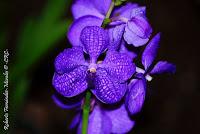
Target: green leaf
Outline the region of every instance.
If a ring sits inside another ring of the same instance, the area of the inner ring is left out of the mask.
[[[62,22],[57,24],[50,28],[46,27],[44,30],[44,27],[37,27],[38,29],[38,31],[34,31],[34,29],[28,29],[30,28],[25,29],[24,34],[24,36],[26,36],[28,31],[29,32],[31,31],[33,32],[26,39],[22,40],[19,48],[18,47],[17,64],[20,68],[23,68],[23,70],[29,67],[39,59],[43,55],[50,49],[54,46],[53,45],[62,38],[65,38],[67,29],[69,24],[72,21],[65,21],[67,22]],[[33,33],[37,33],[35,34],[33,34]],[[27,24],[30,25],[32,24]]]
[[[44,55],[52,48],[54,47],[55,43],[63,38],[63,40],[66,36],[67,29],[70,23],[71,23],[71,19],[69,19],[63,22],[63,21],[59,22],[61,15],[63,15],[65,10],[66,5],[70,3],[70,1],[60,0],[55,1],[53,0],[49,0],[47,5],[44,9],[41,16],[40,15],[40,19],[36,19],[30,18],[25,22],[24,27],[21,32],[19,36],[18,44],[17,45],[16,62],[12,72],[15,74],[13,77],[17,77],[18,75],[17,74],[23,73],[35,63]]]

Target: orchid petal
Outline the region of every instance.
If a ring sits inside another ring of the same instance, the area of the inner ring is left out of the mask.
[[[139,6],[137,4],[127,3],[123,6],[117,7],[116,7],[113,12],[113,16],[119,16],[120,15],[122,17],[129,19],[131,18],[131,11],[135,8]]]
[[[124,31],[125,25],[118,25],[120,26],[116,26],[114,27],[109,29],[110,45],[109,43],[108,49],[111,50],[115,50],[119,49],[122,39]]]
[[[66,49],[57,56],[54,63],[56,71],[56,72],[60,74],[67,73],[78,67],[78,66],[86,64],[86,62],[84,58],[82,47],[75,47],[67,49]]]
[[[136,79],[132,80],[128,87],[129,87],[129,91],[126,97],[126,101],[125,103],[128,110],[131,114],[135,114],[139,112],[140,111],[141,111],[145,98],[146,86],[146,82],[144,78],[140,79]]]
[[[127,43],[130,44],[134,45],[136,47],[141,46],[147,43],[152,32],[152,29],[146,18],[145,13],[145,7],[136,7],[138,8],[134,8],[131,12],[131,18],[127,23],[127,27],[126,25],[125,31],[124,38]]]
[[[118,108],[113,110],[106,110],[105,114],[106,112],[106,114],[110,119],[112,123],[112,132],[110,133],[120,134],[124,134],[129,132],[133,127],[135,123],[133,120],[131,120],[126,109],[124,105],[122,105]]]
[[[98,69],[97,69],[95,81],[95,89],[92,90],[93,94],[101,101],[104,103],[110,104],[115,103],[120,101],[124,95],[126,91],[127,87],[126,83],[123,84],[118,82],[118,81],[113,78],[110,77],[106,71],[100,68]]]
[[[100,13],[91,0],[75,0],[75,1],[72,6],[72,13],[74,18],[77,19],[84,16],[89,15],[95,16],[99,18],[102,18],[103,20],[104,16],[104,15]]]
[[[142,46],[146,44],[147,43],[149,39],[147,38],[142,38],[137,35],[133,32],[126,26],[125,28],[125,32],[123,36],[125,41],[129,44],[131,44],[136,47]]]
[[[157,54],[157,51],[159,47],[160,35],[160,33],[157,34],[157,35],[153,37],[153,39],[149,42],[144,51],[142,55],[142,63],[146,71],[149,67],[153,62]]]
[[[52,82],[54,87],[57,91],[57,92],[66,97],[72,97],[77,95],[83,92],[87,89],[87,84],[86,77],[87,67],[85,66],[82,66],[78,67],[72,71],[68,73],[65,73],[61,75],[57,73],[54,74],[53,80]]]
[[[95,106],[94,110],[93,111],[90,115],[89,117],[88,130],[88,134],[110,134],[111,132],[112,125],[111,120],[107,117],[109,116],[105,115],[104,111],[100,109],[100,107],[99,106]]]
[[[105,69],[108,73],[111,76],[117,79],[121,82],[125,82],[127,80],[134,74],[135,70],[135,66],[132,62],[132,60],[128,55],[124,53],[120,53],[116,51],[108,51],[106,56],[104,60],[100,66],[101,67]]]
[[[148,38],[148,40],[152,32],[152,29],[150,25],[144,17],[138,16],[131,19],[131,20],[127,22],[127,25],[130,30],[138,36],[144,39]]]
[[[142,6],[144,7],[137,7],[132,9],[131,12],[131,18],[140,16],[146,18],[146,7]]]
[[[176,69],[176,66],[173,64],[169,63],[166,61],[159,61],[154,67],[151,71],[150,74],[154,74],[169,73],[175,73]]]
[[[87,15],[89,16],[84,16],[79,18],[73,22],[68,31],[68,35],[67,35],[69,40],[73,47],[74,46],[82,46],[81,42],[80,41],[80,35],[82,30],[87,26],[101,26],[103,20],[99,18],[94,16],[91,16]]]
[[[109,44],[109,39],[108,32],[102,28],[98,26],[88,26],[84,28],[81,33],[80,39],[82,43],[83,44],[86,51],[90,56],[91,59],[96,61],[99,55],[106,49]]]
[[[102,1],[97,0],[93,0],[91,1],[96,8],[96,10],[97,8],[99,12],[105,16],[106,16],[107,11],[108,12],[111,2],[111,0],[100,0]]]

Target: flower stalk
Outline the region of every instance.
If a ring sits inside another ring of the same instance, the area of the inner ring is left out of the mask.
[[[112,12],[115,6],[115,0],[112,0],[111,4],[110,5],[109,9],[105,17],[101,26],[103,28],[105,28],[107,24],[108,24],[112,21],[109,19]]]
[[[82,134],[87,134],[88,123],[90,108],[90,103],[91,95],[90,91],[87,91],[86,94],[85,101],[83,107],[83,111],[82,124],[83,122],[82,127]]]

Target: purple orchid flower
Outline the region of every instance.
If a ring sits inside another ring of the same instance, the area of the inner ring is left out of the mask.
[[[128,133],[136,123],[129,117],[141,111],[145,98],[147,81],[152,81],[152,75],[168,72],[173,74],[177,68],[172,64],[165,61],[160,61],[154,66],[154,61],[159,47],[160,33],[158,33],[150,42],[149,39],[152,32],[152,29],[146,17],[146,7],[140,7],[136,4],[127,3],[123,5],[113,8],[116,3],[112,0],[102,0],[101,2],[98,0],[75,0],[72,6],[72,13],[75,19],[69,29],[67,36],[72,45],[72,48],[66,49],[57,56],[54,63],[55,67],[55,72],[53,78],[52,83],[57,92],[52,97],[56,105],[64,109],[69,109],[76,108],[78,112],[71,124],[70,128],[72,129],[77,128],[77,132],[82,133],[80,132],[91,134],[121,134]],[[135,66],[133,59],[138,56],[134,53],[138,51],[140,46],[144,45],[149,41],[142,54],[141,62],[144,68],[144,69]],[[106,24],[108,18],[110,23]],[[95,95],[91,96],[90,92],[91,92]],[[109,104],[113,104],[118,103],[114,105],[106,105]],[[132,80],[129,79],[133,76]],[[86,92],[87,89],[91,90]]]
[[[130,84],[128,86],[128,90],[125,101],[126,106],[128,110],[131,114],[135,114],[139,112],[141,109],[145,99],[146,85],[146,80],[151,81],[152,77],[150,75],[163,73],[167,72],[170,73],[174,73],[176,69],[175,65],[172,64],[166,61],[159,61],[153,68],[153,69],[150,68],[157,54],[157,52],[159,45],[160,37],[160,33],[158,33],[148,44],[143,52],[142,57],[142,63],[145,69],[145,70],[142,69],[137,67],[135,71],[139,74],[136,74],[136,79],[131,80]]]
[[[95,106],[93,110],[90,114],[89,116],[88,129],[88,134],[108,134],[112,133],[121,134],[127,133],[134,127],[135,123],[129,116],[124,104],[123,104],[113,109],[109,109],[107,108],[102,106],[96,105]],[[81,134],[82,120],[81,115],[79,112],[74,118],[71,124],[70,128],[73,129],[77,127],[78,127],[78,134]]]
[[[115,103],[121,100],[125,93],[127,88],[127,80],[132,76],[135,71],[135,66],[132,62],[131,58],[127,55],[123,53],[120,53],[116,51],[108,51],[105,58],[101,63],[97,62],[98,58],[107,48],[109,44],[109,37],[107,31],[97,26],[87,26],[81,31],[80,36],[80,40],[83,46],[83,48],[80,46],[75,46],[69,49],[67,49],[60,53],[55,60],[55,68],[56,72],[54,73],[53,82],[52,80],[53,85],[57,91],[57,92],[66,97],[73,97],[78,95],[83,92],[88,88],[92,89],[92,93],[101,101],[108,104]],[[90,57],[89,61],[85,60],[84,55],[84,50]]]
[[[124,39],[128,44],[132,44],[136,47],[141,46],[147,43],[152,32],[152,29],[146,18],[145,13],[145,7],[140,7],[139,8],[137,4],[127,3],[123,6],[121,6],[113,10],[113,12],[111,15],[111,19],[112,23],[111,23],[109,28],[110,44],[112,46],[116,46],[113,48],[117,49],[120,43],[120,40]],[[108,10],[111,3],[111,0],[104,0],[100,2],[98,1],[100,0],[76,0],[72,6],[72,13],[75,19],[75,21],[71,26],[68,32],[68,38],[72,45],[75,46],[80,46],[81,44],[78,38],[80,37],[80,31],[86,26],[93,26],[95,25],[100,26],[102,23]]]

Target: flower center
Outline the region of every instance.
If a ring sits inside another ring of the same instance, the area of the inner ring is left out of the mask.
[[[90,63],[88,67],[88,71],[91,73],[96,73],[96,71],[99,63],[100,64],[104,61],[98,61],[96,65],[96,63]]]
[[[92,63],[90,64],[89,65],[88,69],[90,73],[96,73],[97,65],[98,64]]]

